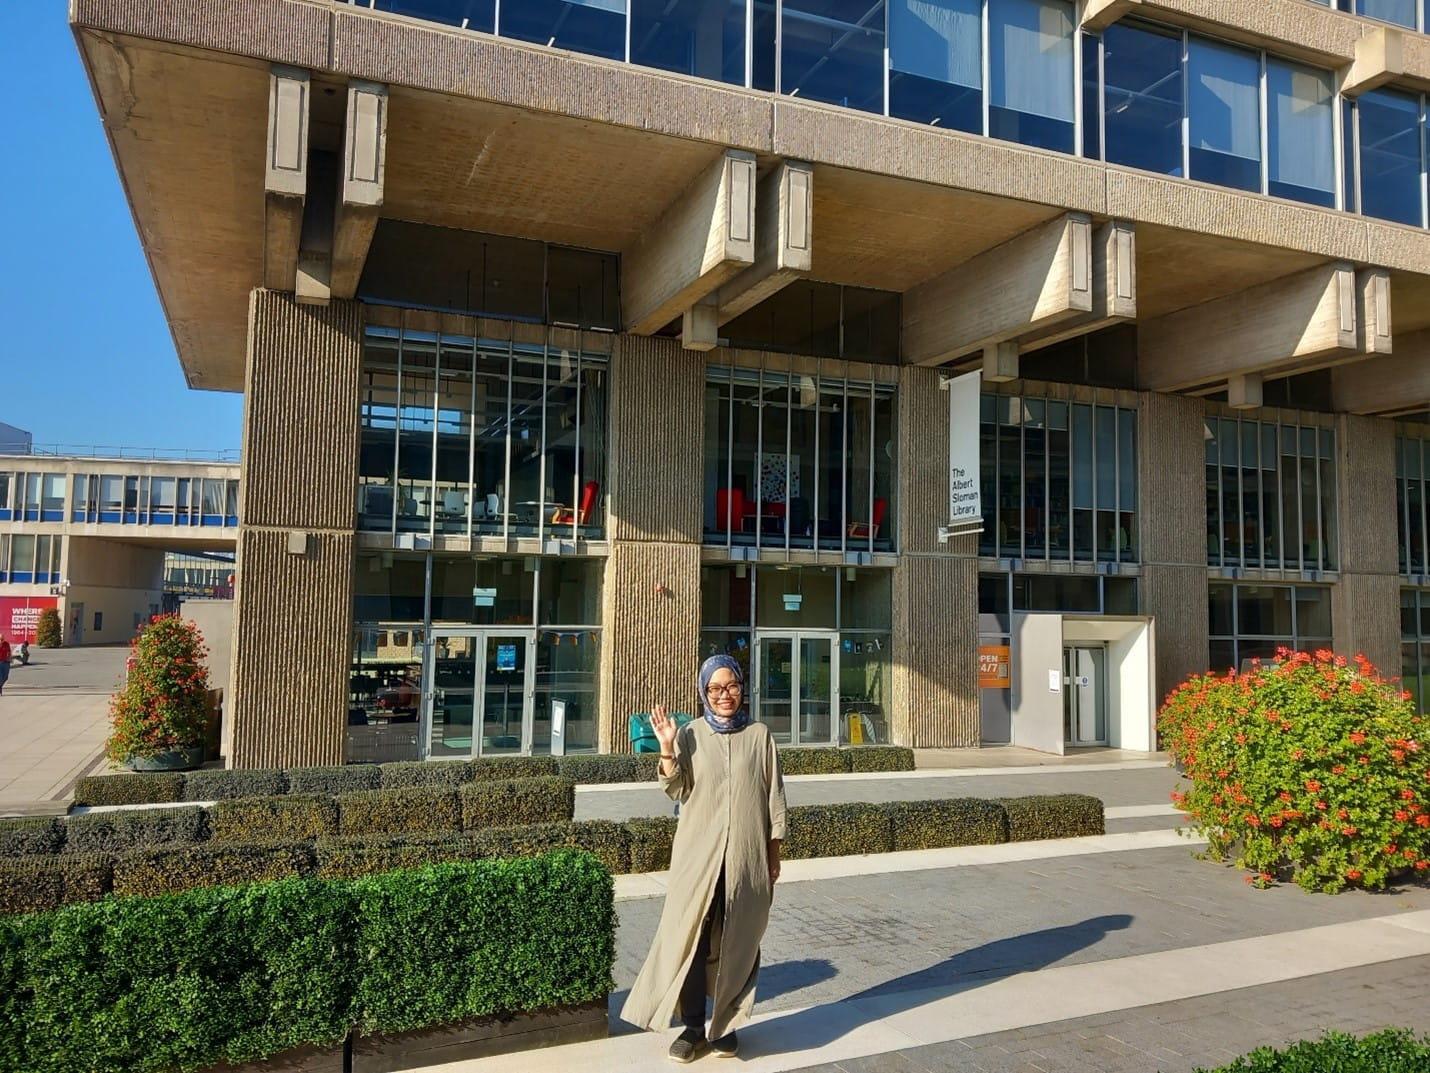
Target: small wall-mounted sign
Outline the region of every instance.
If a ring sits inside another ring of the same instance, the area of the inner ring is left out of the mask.
[[[786,611],[796,612],[801,609],[802,601],[802,594],[796,593],[783,593],[783,606]]]
[[[1061,671],[1053,669],[1048,670],[1048,691],[1054,693],[1061,693],[1062,677]]]
[[[478,587],[473,589],[473,594],[474,606],[481,607],[494,607],[497,591],[495,588],[482,588]]]
[[[981,645],[979,649],[979,688],[1010,689],[1010,648],[1006,645]]]

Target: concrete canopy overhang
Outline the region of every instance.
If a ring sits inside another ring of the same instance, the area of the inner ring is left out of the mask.
[[[1406,285],[1430,289],[1430,235],[1425,231],[1139,172],[1002,142],[549,50],[360,9],[296,0],[231,0],[200,27],[174,18],[167,0],[72,0],[71,19],[186,375],[191,386],[241,391],[247,343],[248,294],[264,282],[264,152],[271,64],[280,63],[312,70],[316,98],[342,94],[349,77],[387,86],[389,114],[383,217],[623,253],[635,248],[685,190],[729,148],[754,154],[762,178],[784,160],[808,161],[813,167],[812,279],[903,293],[1068,212],[1085,213],[1096,226],[1119,219],[1137,228],[1138,319],[1156,317],[1334,260],[1388,267]]]

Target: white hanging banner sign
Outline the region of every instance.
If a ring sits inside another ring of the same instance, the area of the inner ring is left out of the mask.
[[[981,369],[942,381],[941,385],[949,394],[950,410],[948,508],[948,523],[939,529],[939,539],[942,543],[954,537],[982,532],[983,517],[980,489],[980,393],[982,378]]]

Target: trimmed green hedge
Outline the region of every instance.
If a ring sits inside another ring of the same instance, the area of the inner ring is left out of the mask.
[[[25,817],[21,818],[0,819],[0,858],[53,854],[60,852],[65,842],[65,825],[56,817]]]
[[[30,913],[81,902],[96,901],[110,891],[112,878],[112,857],[103,854],[73,855],[66,854],[0,859],[0,914]]]
[[[413,833],[421,834],[449,832],[455,834],[461,830],[463,813],[457,789],[453,787],[412,786],[400,789],[383,789],[342,794],[335,797],[338,813],[338,832],[343,835]]]
[[[850,771],[849,751],[844,749],[811,747],[784,747],[777,750],[782,775],[842,774]]]
[[[319,839],[316,844],[316,875],[322,878],[353,878],[400,869],[420,868],[431,864],[474,859],[477,855],[470,839],[454,834],[399,835],[387,834],[374,834]]]
[[[894,850],[912,850],[970,845],[1002,843],[1008,841],[1008,820],[1003,808],[995,802],[973,798],[948,798],[948,799],[886,803],[883,807],[893,823]]]
[[[499,781],[523,778],[549,777],[558,775],[557,758],[549,756],[497,756],[479,758],[471,762],[471,778],[476,781]]]
[[[635,756],[631,754],[580,754],[560,757],[557,762],[559,775],[578,784],[623,783],[638,781],[638,770]]]
[[[669,869],[673,842],[678,821],[675,816],[634,817],[626,821],[624,825],[629,837],[630,872],[635,873],[662,871]]]
[[[658,778],[659,770],[659,754],[644,753],[642,754],[634,754],[632,758],[635,765],[635,782],[649,782],[654,781]]]
[[[1195,1073],[1423,1073],[1430,1068],[1430,1037],[1418,1036],[1408,1029],[1391,1028],[1360,1038],[1333,1030],[1317,1041],[1300,1041],[1284,1049],[1263,1047],[1214,1070],[1198,1069]]]
[[[1008,825],[1008,841],[1013,842],[1105,834],[1104,803],[1096,797],[1080,794],[1059,794],[996,799],[1006,812]]]
[[[208,824],[205,810],[197,806],[186,807],[93,813],[70,817],[66,824],[65,853],[85,854],[94,853],[120,853],[144,847],[201,842],[208,838]]]
[[[460,789],[461,815],[462,828],[469,831],[489,827],[570,821],[574,815],[574,784],[570,779],[555,777],[538,777],[495,781],[480,781],[467,784]]]
[[[375,764],[355,764],[351,765],[290,768],[286,772],[290,793],[302,793],[336,795],[342,793],[379,789],[381,775],[379,766]]]
[[[114,864],[113,889],[116,894],[156,895],[184,892],[204,887],[228,886],[310,876],[316,867],[313,843],[297,841],[202,843],[186,846],[157,848],[134,851],[119,858]]]
[[[80,779],[75,788],[73,804],[80,806],[92,806],[167,803],[182,800],[184,777],[183,773],[139,773],[101,776],[88,776]]]
[[[212,807],[210,820],[213,840],[218,842],[299,841],[335,834],[338,828],[338,810],[333,797],[317,794],[286,794],[271,797],[241,798],[219,801]]]
[[[415,787],[449,787],[454,788],[472,780],[472,763],[466,760],[444,761],[406,761],[386,763],[379,765],[381,789],[397,789]]]
[[[915,770],[915,757],[912,749],[906,747],[889,745],[852,746],[847,751],[850,772],[903,772]]]
[[[591,820],[578,822],[542,823],[521,826],[493,827],[474,832],[468,836],[475,856],[487,858],[503,858],[539,855],[563,848],[584,850],[594,855],[613,873],[628,873],[630,869],[630,834],[623,825],[608,820]]]
[[[787,818],[787,836],[782,848],[782,857],[792,859],[883,853],[894,849],[893,821],[887,806],[874,803],[844,803],[824,805],[794,806],[789,808]]]
[[[186,801],[217,801],[236,798],[263,797],[287,793],[289,788],[286,774],[280,769],[202,769],[185,774],[184,778],[182,799]]]

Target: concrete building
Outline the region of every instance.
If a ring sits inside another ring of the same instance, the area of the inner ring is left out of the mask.
[[[1194,0],[371,0],[71,0],[71,22],[191,386],[246,393],[229,760],[237,766],[626,747],[627,717],[657,701],[687,706],[697,657],[726,650],[749,663],[753,707],[784,742],[968,746],[1010,740],[1054,751],[1092,741],[1148,749],[1157,700],[1188,672],[1271,654],[1279,643],[1360,652],[1419,685],[1427,592],[1425,412],[1430,406],[1430,246],[1423,127],[1430,49],[1418,3]]]
[[[32,434],[16,427],[0,422],[0,454],[19,455],[29,454],[32,449]]]

